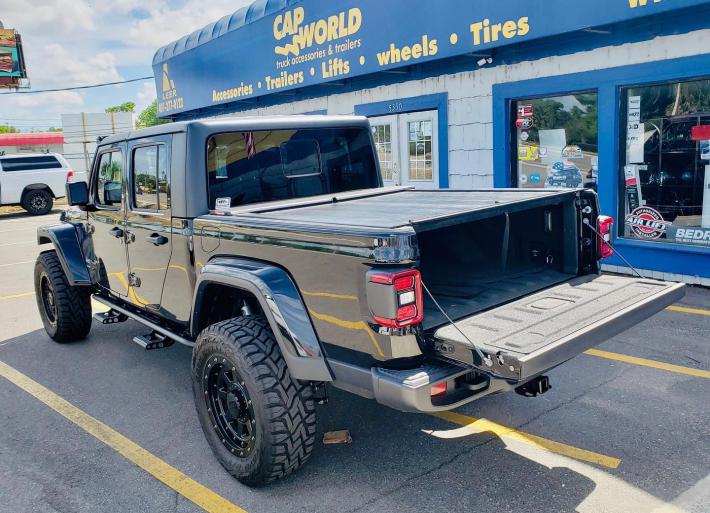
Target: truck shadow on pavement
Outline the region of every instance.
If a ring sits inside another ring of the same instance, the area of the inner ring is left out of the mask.
[[[596,467],[534,448],[517,448],[490,433],[448,438],[433,436],[431,432],[457,428],[442,420],[427,415],[405,414],[331,388],[329,404],[318,408],[319,426],[316,446],[310,462],[294,475],[263,489],[245,488],[225,472],[213,456],[203,436],[194,410],[190,376],[190,349],[177,345],[165,350],[145,351],[130,341],[144,329],[131,321],[120,325],[94,326],[87,341],[63,345],[53,343],[41,329],[0,344],[0,360],[25,374],[247,511],[312,511],[335,512],[366,511],[408,512],[490,511],[523,512],[574,511],[600,487],[653,503],[653,497]],[[21,451],[42,461],[51,476],[62,476],[61,461],[46,453],[42,444],[12,447],[12,440],[3,441],[7,452]],[[324,431],[349,429],[354,443],[347,445],[324,446],[321,442]],[[76,472],[54,486],[82,487],[83,477]],[[15,415],[11,422],[33,422],[32,418]],[[53,426],[46,424],[44,437],[52,437]],[[611,505],[607,511],[628,511]],[[91,454],[76,454],[77,458],[92,458]],[[1,381],[0,390],[13,385]],[[504,396],[487,400],[505,402]],[[68,422],[57,415],[56,423]],[[76,428],[76,437],[86,435]],[[111,490],[105,500],[111,502]],[[120,504],[120,494],[114,498]]]

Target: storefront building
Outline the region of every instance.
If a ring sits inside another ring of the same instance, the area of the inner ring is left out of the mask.
[[[543,187],[591,187],[598,190],[602,212],[617,219],[615,243],[626,262],[617,256],[609,260],[608,269],[628,273],[630,264],[647,276],[710,285],[710,0],[605,0],[601,2],[457,0],[434,2],[373,1],[261,0],[156,52],[154,63],[160,116],[177,120],[223,116],[258,116],[278,114],[360,114],[370,117],[385,183],[434,188]]]
[[[0,155],[28,154],[29,153],[63,153],[64,137],[63,131],[57,132],[43,132],[21,133],[4,133],[0,134]]]

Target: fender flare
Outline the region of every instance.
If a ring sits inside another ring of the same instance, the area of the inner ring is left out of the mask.
[[[205,292],[209,284],[233,287],[249,293],[257,299],[272,329],[286,363],[293,378],[305,381],[333,381],[333,377],[303,301],[297,288],[288,273],[279,267],[266,263],[252,260],[237,258],[218,257],[209,261],[200,272],[195,288],[190,325],[191,336],[197,337],[197,329]]]
[[[37,240],[39,245],[52,244],[56,251],[65,274],[71,286],[89,286],[93,285],[90,274],[86,265],[84,254],[81,248],[80,238],[77,227],[69,223],[56,224],[58,225],[42,226],[37,229]]]
[[[32,190],[47,190],[55,200],[57,197],[54,191],[48,184],[40,182],[29,184],[23,187],[21,195],[22,200],[28,192]]]

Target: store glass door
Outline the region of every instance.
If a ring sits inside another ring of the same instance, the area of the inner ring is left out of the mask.
[[[371,118],[371,123],[381,168],[384,185],[410,185],[424,189],[438,188],[438,115],[436,110]]]
[[[391,186],[400,184],[399,165],[399,158],[398,115],[372,118],[371,123],[374,140],[380,164],[383,182],[385,186]]]

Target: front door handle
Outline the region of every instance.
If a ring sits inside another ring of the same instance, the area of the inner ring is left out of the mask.
[[[165,237],[156,233],[154,233],[147,237],[147,240],[153,244],[153,245],[158,246],[166,244],[168,242],[168,238]]]
[[[124,235],[124,230],[118,227],[115,227],[109,231],[115,238],[122,238]]]

